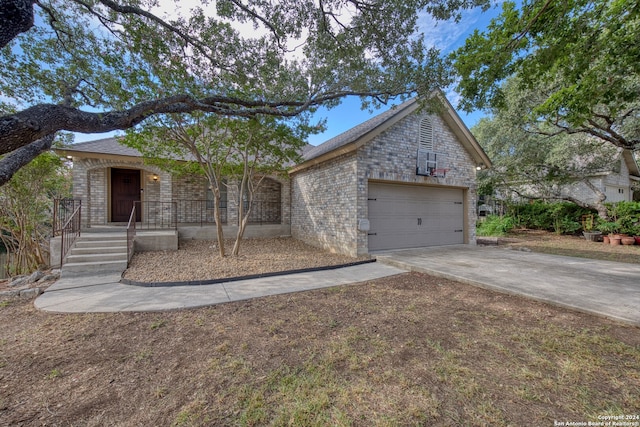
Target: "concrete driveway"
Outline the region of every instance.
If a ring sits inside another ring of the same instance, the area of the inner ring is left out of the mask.
[[[512,294],[519,295],[640,326],[640,264],[632,264],[550,255],[491,247],[457,245],[452,246],[379,252],[375,254],[378,261],[408,270],[422,272]]]

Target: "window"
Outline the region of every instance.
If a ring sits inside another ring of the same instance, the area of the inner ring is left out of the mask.
[[[431,119],[427,117],[420,121],[419,136],[419,149],[426,151],[433,151],[433,127]]]
[[[220,189],[220,208],[227,208],[227,192],[226,181],[223,181],[222,185]],[[206,193],[206,205],[207,209],[214,209],[214,198],[212,190],[209,186]]]

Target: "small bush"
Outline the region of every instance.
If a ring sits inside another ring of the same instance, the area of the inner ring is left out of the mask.
[[[502,217],[495,215],[490,215],[482,222],[478,224],[477,233],[475,233],[479,236],[502,236],[506,234],[512,230],[515,226],[515,219],[509,216]]]

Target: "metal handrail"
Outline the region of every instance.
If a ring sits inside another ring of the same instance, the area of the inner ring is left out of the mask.
[[[136,232],[136,207],[134,203],[127,227],[127,267],[128,267],[134,252],[135,247],[134,247]]]
[[[65,258],[78,237],[81,235],[81,204],[79,204],[72,214],[61,228],[60,232],[61,236],[61,253],[60,266],[62,267]]]
[[[52,234],[54,237],[62,234],[64,224],[67,223],[71,216],[81,204],[81,199],[63,198],[65,199],[54,199]]]

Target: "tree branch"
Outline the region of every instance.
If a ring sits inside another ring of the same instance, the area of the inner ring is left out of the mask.
[[[4,47],[19,34],[23,32],[27,32],[34,24],[34,18],[33,5],[36,0],[0,0],[0,48]]]
[[[22,147],[14,151],[8,155],[0,159],[0,186],[1,186],[8,182],[19,169],[26,165],[42,153],[48,151],[51,147],[56,133],[54,133]]]
[[[8,153],[46,136],[62,130],[85,133],[99,133],[132,128],[150,116],[158,114],[187,113],[198,111],[213,113],[224,116],[247,117],[262,115],[285,117],[294,117],[314,106],[350,95],[359,96],[392,96],[409,94],[414,92],[407,89],[406,92],[394,94],[386,93],[343,91],[328,93],[303,101],[277,100],[273,101],[253,100],[221,96],[214,96],[198,99],[183,94],[140,103],[126,110],[97,113],[87,112],[68,106],[49,104],[40,104],[26,109],[14,114],[0,116],[0,155]]]

